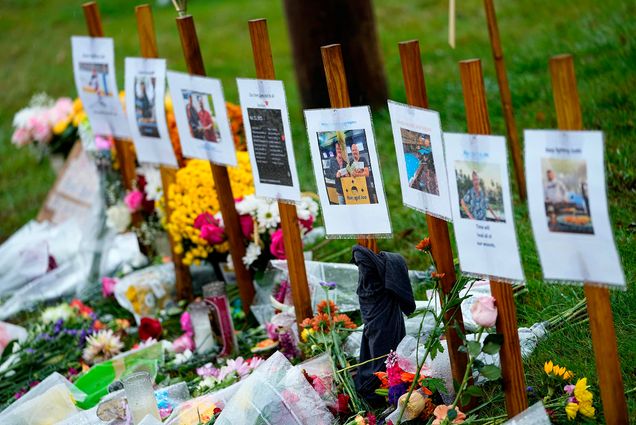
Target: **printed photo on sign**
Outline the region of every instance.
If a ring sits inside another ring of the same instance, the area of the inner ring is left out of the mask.
[[[244,79],[240,78],[237,81],[241,106],[243,114],[247,145],[250,156],[254,178],[256,194],[262,197],[286,200],[296,202],[300,201],[300,193],[299,182],[297,174],[288,113],[283,81],[272,80]]]
[[[587,181],[587,169],[585,160],[573,160],[544,157],[541,161],[543,177],[543,188],[545,199],[545,208],[549,231],[594,234],[593,227],[590,215]]]
[[[222,88],[220,80],[176,72],[168,71],[167,77],[182,148],[184,156],[208,160],[221,165],[235,166],[237,163],[234,142],[229,122]]]
[[[135,146],[137,159],[141,162],[177,166],[177,161],[170,138],[165,115],[165,107],[164,103],[165,89],[166,60],[162,59],[136,58],[126,58],[125,64],[126,76],[125,84],[126,98],[126,111],[130,125],[130,129]]]
[[[327,235],[345,236],[386,235],[392,233],[386,200],[383,190],[369,107],[352,107],[354,108],[305,110],[310,147],[319,194],[324,215]]]
[[[565,281],[593,283],[625,287],[625,278],[616,248],[609,218],[605,182],[603,133],[594,131],[525,130],[525,163],[528,192],[528,204],[533,231],[545,279],[560,282]]]
[[[388,104],[391,120],[403,201],[406,206],[428,213],[446,220],[450,220],[451,214],[448,195],[446,169],[443,153],[443,144],[439,114],[435,111],[414,107],[389,100]]]
[[[503,136],[494,136],[444,133],[446,166],[449,171],[449,177],[452,181],[449,189],[456,241],[461,271],[466,274],[505,281],[523,281],[524,277],[519,252],[512,211],[512,205],[508,175],[506,142]]]
[[[94,134],[124,138],[130,137],[128,123],[119,99],[115,76],[113,39],[109,38],[97,38],[73,36],[71,40],[75,82],[79,97],[88,116]]]
[[[317,132],[320,155],[322,159],[322,173],[329,197],[330,205],[363,204],[378,204],[378,199],[375,188],[373,172],[369,160],[366,136],[364,128],[354,130]]]
[[[459,196],[460,216],[465,219],[485,221],[505,222],[505,217],[503,201],[503,193],[501,167],[497,164],[466,161],[455,161],[454,168],[457,188]]]

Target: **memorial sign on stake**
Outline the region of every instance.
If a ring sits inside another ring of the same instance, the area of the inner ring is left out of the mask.
[[[165,59],[143,58],[130,58],[125,59],[125,72],[126,110],[138,160],[142,162],[168,165],[176,167],[177,161],[172,146],[166,121],[164,104],[166,65]]]
[[[248,149],[253,168],[255,191],[257,196],[268,198],[291,201],[300,201],[300,190],[292,142],[290,126],[284,88],[282,81],[270,80],[244,79],[240,78],[237,81]]]
[[[188,157],[204,159],[219,165],[237,166],[237,161],[233,137],[229,122],[222,88],[220,80],[216,79],[176,72],[168,71],[167,75],[183,154]]]
[[[104,38],[80,36],[71,36],[73,64],[76,88],[90,122],[92,130],[95,135],[111,136],[121,138],[130,137],[128,123],[119,99],[119,94],[116,83],[114,60],[114,47],[112,38]]]
[[[451,211],[448,190],[448,186],[440,119],[438,112],[390,101],[388,103],[392,126],[402,193],[403,202],[407,206],[443,219],[451,221]]]
[[[151,9],[149,5],[139,5],[135,9],[140,46],[142,56],[146,58],[154,58],[158,57],[158,51]],[[188,266],[184,264],[182,254],[175,252],[175,248],[176,244],[169,232],[167,232],[175,271],[176,291],[178,298],[190,300],[193,296],[191,274]],[[176,168],[160,165],[160,172],[163,190],[165,214],[169,217],[172,212],[170,205],[169,190],[170,185],[176,181]],[[172,149],[170,140],[168,141]]]
[[[545,280],[585,282],[625,287],[625,279],[613,237],[608,212],[603,161],[604,156],[603,133],[596,131],[574,131],[524,130],[527,181],[529,182],[528,204],[532,226]]]
[[[211,167],[214,183],[224,224],[230,247],[230,253],[237,280],[238,287],[243,309],[248,314],[255,292],[250,271],[246,268],[242,260],[246,250],[237,212],[235,206],[234,198],[227,169],[224,167],[212,162]],[[177,2],[179,16],[175,18],[187,67],[190,74],[205,76],[205,71],[193,17],[187,14],[183,8],[185,2]],[[225,104],[221,108],[225,113]],[[234,149],[231,137],[229,141]],[[236,161],[236,155],[233,160]],[[173,92],[173,100],[175,95]]]
[[[612,310],[611,307],[609,289],[602,287],[585,283],[584,289],[587,305],[593,347],[605,421],[610,425],[616,425],[628,423],[628,413],[622,377]],[[574,69],[573,59],[571,55],[558,55],[550,59],[550,69],[558,127],[562,130],[583,130],[582,116]]]
[[[485,278],[508,281],[520,281],[524,279],[515,231],[508,175],[505,138],[501,136],[492,136],[444,133],[445,151],[449,179],[451,204],[460,265],[463,273]]]
[[[327,237],[391,236],[391,225],[380,172],[372,126],[370,111],[368,107],[350,107],[352,108],[306,110],[305,115],[312,158],[325,224]]]
[[[503,334],[504,339],[500,352],[502,374],[505,393],[506,409],[509,417],[513,417],[527,408],[528,404],[516,315],[516,308],[511,285],[506,283],[491,279],[490,284],[492,295],[496,299],[498,311],[496,326],[497,332]],[[491,130],[486,101],[486,97],[480,59],[460,61],[460,72],[466,115],[468,131],[473,134],[489,134]],[[502,262],[507,261],[508,256],[504,254],[499,260]]]
[[[295,205],[279,201],[278,205],[283,233],[283,239],[288,266],[288,274],[292,290],[292,294],[297,324],[300,325],[304,318],[309,317],[313,314],[303,251],[303,245],[298,224],[298,219]],[[262,19],[249,20],[249,29],[257,77],[263,79],[274,80],[275,72],[266,20]],[[292,176],[296,176],[298,182],[293,153],[293,148],[290,137],[286,137],[284,141],[290,160],[289,166]],[[284,134],[291,135],[286,110],[284,92],[283,96],[279,99],[282,103],[280,112],[287,126],[283,126]],[[285,106],[285,113],[283,114],[282,106]],[[246,104],[241,103],[245,109]],[[251,168],[256,171],[256,166]]]

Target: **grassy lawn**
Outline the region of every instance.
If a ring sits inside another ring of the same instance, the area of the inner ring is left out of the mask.
[[[500,1],[496,4],[518,128],[556,128],[548,68],[549,56],[560,53],[574,53],[585,127],[606,132],[606,161],[611,218],[628,283],[628,291],[611,293],[626,390],[636,387],[636,245],[636,166],[636,125],[633,114],[636,109],[636,39],[636,4],[617,0],[596,1],[590,0],[520,0],[513,2]],[[44,91],[54,96],[74,95],[69,35],[86,33],[83,15],[79,4],[57,0],[5,0],[0,3],[0,62],[0,90],[3,94],[0,106],[0,241],[34,216],[54,178],[47,162],[37,163],[27,150],[16,150],[10,143],[12,115],[36,92]],[[457,61],[475,57],[482,58],[492,127],[495,134],[505,134],[505,130],[482,5],[479,1],[459,3],[457,21],[457,49],[451,50],[447,43],[447,1],[405,0],[397,2],[375,1],[380,37],[392,100],[405,101],[397,42],[415,38],[420,40],[431,107],[440,111],[445,131],[465,132],[465,116]],[[254,77],[247,19],[264,17],[268,19],[278,77],[286,83],[301,183],[306,191],[315,189],[302,113],[294,78],[292,60],[281,1],[222,0],[213,2],[192,0],[189,8],[196,20],[208,75],[223,79],[226,98],[237,103],[236,76]],[[413,246],[426,233],[425,216],[402,206],[391,131],[386,110],[374,111],[375,129],[395,237],[380,242],[381,249],[401,252],[414,268],[425,267]],[[580,287],[550,286],[543,283],[526,207],[515,199],[515,216],[529,292],[517,300],[519,325],[528,326],[561,312],[583,296]],[[584,323],[552,334],[525,363],[528,385],[535,384],[542,374],[542,363],[550,358],[586,377],[597,387],[596,375],[588,327]],[[105,33],[115,39],[119,88],[123,87],[123,58],[138,55],[138,42],[132,1],[108,0],[100,3]],[[185,70],[174,19],[175,13],[171,8],[154,8],[160,54],[168,59],[170,69]],[[350,241],[332,241],[320,254],[324,256],[352,245]],[[628,399],[632,420],[636,422],[636,397],[632,393]],[[349,261],[349,254],[343,253],[332,260]],[[494,411],[504,409],[501,402]]]

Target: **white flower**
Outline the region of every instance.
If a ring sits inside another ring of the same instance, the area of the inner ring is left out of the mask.
[[[147,199],[155,201],[159,200],[163,195],[163,188],[161,179],[161,175],[158,168],[151,166],[144,166],[142,173],[145,177],[146,183],[144,190]]]
[[[15,114],[13,120],[13,126],[16,128],[22,128],[26,127],[31,117],[35,116],[39,112],[37,108],[32,108],[28,107],[22,109]]]
[[[222,215],[222,214],[219,210],[213,217],[218,221],[219,225],[219,227],[224,227],[224,223]]]
[[[278,204],[273,202],[263,202],[259,207],[257,211],[257,220],[259,229],[277,228],[280,221],[280,217],[278,209]]]
[[[64,321],[68,320],[74,313],[73,309],[67,304],[60,304],[60,305],[48,308],[43,311],[41,315],[41,320],[45,323],[53,323],[61,319]]]
[[[107,217],[106,225],[117,232],[122,233],[126,231],[128,227],[131,223],[131,215],[127,207],[122,201],[108,208],[106,212],[106,219]]]
[[[190,358],[192,358],[193,354],[191,350],[187,349],[182,353],[177,353],[175,359],[175,364],[180,365],[188,362]]]
[[[297,214],[299,219],[303,220],[307,220],[311,216],[316,217],[318,213],[318,203],[314,201],[311,197],[303,196],[300,203],[297,206]]]
[[[87,363],[92,364],[100,363],[113,357],[120,352],[123,347],[123,344],[118,336],[114,334],[110,328],[105,330],[102,330],[90,336],[86,340],[86,346],[84,349],[82,357]]]
[[[246,195],[240,202],[236,203],[236,209],[240,216],[241,215],[248,214],[253,215],[257,210],[259,206],[259,203],[257,199],[254,195]]]
[[[206,376],[198,385],[198,390],[202,392],[204,392],[216,386],[219,381],[218,379],[212,376]]]
[[[243,262],[246,266],[250,266],[254,261],[256,261],[261,254],[261,247],[258,245],[252,242],[247,247],[245,256],[243,258]]]

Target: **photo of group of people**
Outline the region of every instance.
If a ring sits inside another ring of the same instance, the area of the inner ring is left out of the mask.
[[[134,82],[135,92],[135,114],[137,126],[141,135],[145,137],[160,138],[159,133],[155,105],[155,90],[156,78],[147,76],[137,75]]]
[[[587,169],[585,160],[560,159],[544,157],[541,161],[543,180],[543,190],[548,227],[551,232],[594,234],[590,212],[587,181]]]
[[[357,130],[317,132],[319,151],[321,156],[323,176],[331,205],[362,204],[374,204],[378,203],[373,173],[370,164],[368,153],[366,134],[364,129]]]
[[[185,111],[191,135],[194,139],[217,143],[220,139],[220,133],[214,112],[212,99],[210,94],[184,89],[181,90],[185,105]]]
[[[435,195],[439,195],[439,191],[432,149],[430,134],[426,134],[417,132],[403,128],[400,129],[402,140],[409,187],[424,192]]]
[[[459,210],[461,218],[474,220],[485,221],[505,222],[501,167],[497,164],[467,161],[455,161],[455,171],[459,200]]]

